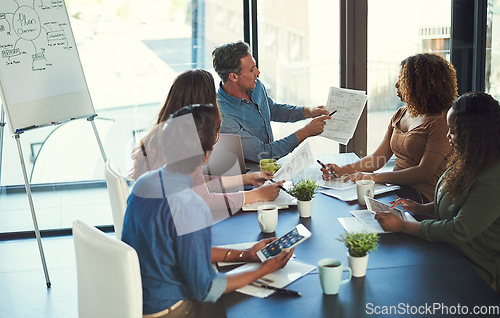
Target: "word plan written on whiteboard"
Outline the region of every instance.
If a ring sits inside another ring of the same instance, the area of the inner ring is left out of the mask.
[[[76,118],[89,117],[95,114],[76,46],[64,0],[1,0],[0,10],[0,80],[2,102],[12,133],[16,133],[39,127],[58,123]]]

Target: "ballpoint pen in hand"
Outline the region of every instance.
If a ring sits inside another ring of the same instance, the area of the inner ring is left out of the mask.
[[[272,286],[255,282],[252,282],[251,285],[257,287],[259,287],[276,291],[277,293],[294,296],[301,296],[301,293],[297,291]]]
[[[284,191],[288,193],[288,192],[283,186],[279,185],[278,184],[278,188],[279,188]],[[277,182],[273,179],[271,179],[269,180],[273,183]]]
[[[331,116],[337,112],[337,110],[332,111],[329,115],[330,116]]]
[[[319,160],[316,161],[321,165],[322,169],[323,168],[330,172],[335,178],[338,178],[337,174],[329,168]]]

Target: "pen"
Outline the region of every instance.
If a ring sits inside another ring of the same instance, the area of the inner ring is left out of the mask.
[[[331,116],[337,112],[337,110],[332,111],[329,115],[330,116]]]
[[[279,188],[284,191],[288,193],[288,192],[283,186],[279,185],[278,184],[278,188]],[[277,182],[273,179],[271,179],[269,180],[273,183]]]
[[[278,293],[294,296],[301,296],[301,293],[297,291],[281,288],[276,287],[264,284],[261,284],[254,282],[250,284],[256,287],[259,287],[276,291]]]
[[[319,160],[316,161],[321,165],[321,167],[327,170],[336,178],[338,178],[338,177],[335,172],[334,172],[329,168],[327,168],[325,164],[324,164]]]

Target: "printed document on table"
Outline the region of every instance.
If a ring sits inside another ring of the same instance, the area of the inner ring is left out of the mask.
[[[342,144],[346,145],[353,136],[358,122],[367,101],[367,96],[364,91],[340,88],[334,87],[330,87],[328,99],[326,107],[329,113],[336,111],[331,117],[331,119],[326,121],[326,125],[324,127],[324,132],[320,135],[337,141]]]
[[[352,217],[337,218],[338,220],[344,228],[348,233],[357,233],[361,232],[376,233],[392,233],[388,231],[384,231],[380,225],[376,219],[375,221],[375,215],[371,211],[367,210],[355,210],[350,212]],[[415,221],[412,215],[407,212],[404,212],[403,219],[409,221]]]
[[[283,288],[301,277],[314,270],[316,266],[296,260],[289,260],[286,266],[283,268],[267,275],[255,281],[260,284],[265,284],[279,288]],[[236,290],[241,293],[261,298],[265,298],[274,293],[276,291],[264,288],[248,285]],[[248,263],[228,272],[227,274],[235,274],[259,268],[263,264],[259,263]]]

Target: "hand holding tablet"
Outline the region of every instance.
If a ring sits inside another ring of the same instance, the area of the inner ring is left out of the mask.
[[[296,227],[284,235],[270,243],[256,253],[260,260],[263,262],[268,259],[276,256],[280,254],[284,249],[288,248],[290,249],[301,243],[311,236],[311,232],[302,224],[298,224]]]
[[[392,213],[399,216],[403,219],[405,219],[404,214],[401,210],[395,208],[391,208],[391,206],[372,198],[367,196],[364,196],[367,208],[369,211],[375,214],[378,212],[381,213]]]

